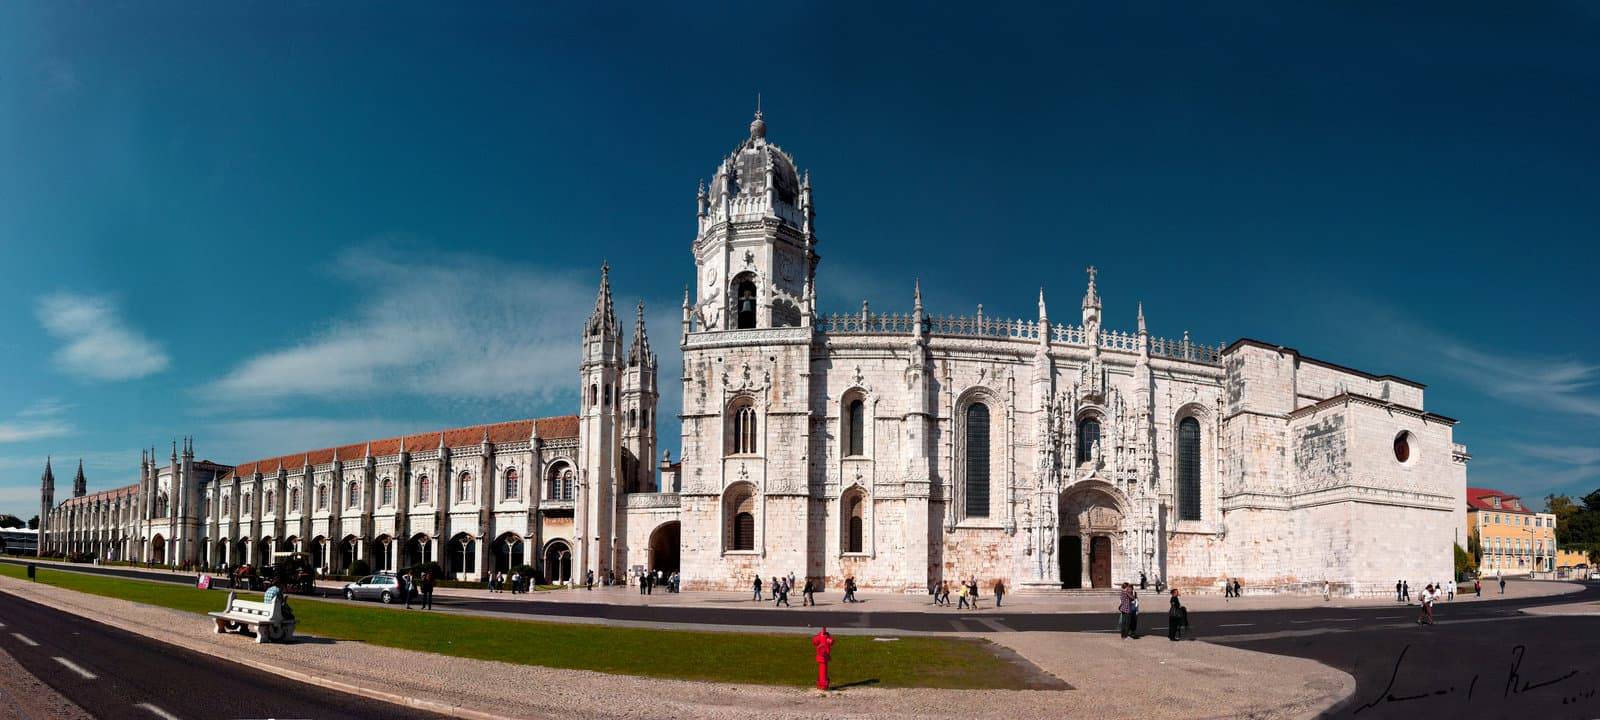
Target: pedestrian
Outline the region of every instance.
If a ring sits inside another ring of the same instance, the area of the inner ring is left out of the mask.
[[[1131,583],[1123,582],[1119,598],[1119,630],[1121,638],[1137,638],[1136,629],[1136,611],[1135,606],[1136,594],[1132,587]]]
[[[1170,594],[1168,635],[1170,641],[1177,641],[1180,636],[1187,636],[1188,622],[1187,609],[1181,603],[1179,599],[1179,593],[1178,589],[1171,589]]]
[[[949,600],[950,590],[948,580],[940,580],[939,595],[940,604],[946,607],[950,607],[951,604]]]
[[[595,583],[595,573],[593,569],[586,571],[586,589],[592,591]]]
[[[1409,590],[1409,582],[1402,580],[1402,596],[1404,601],[1409,605],[1411,598]]]
[[[1419,624],[1433,624],[1432,611],[1433,586],[1430,584],[1420,593],[1418,598],[1420,606],[1420,610],[1417,622]]]
[[[657,583],[657,577],[653,574],[648,574],[646,577],[646,582],[645,595],[653,595],[653,590]]]
[[[969,607],[969,594],[968,587],[964,582],[960,584],[960,588],[958,596],[958,604],[957,609],[965,609]]]
[[[1147,577],[1146,572],[1141,570],[1139,574],[1139,589],[1143,590],[1147,589]]]
[[[1242,585],[1236,577],[1233,581],[1233,587],[1234,597],[1237,598],[1242,597]]]
[[[1403,582],[1398,580],[1395,587],[1396,595],[1396,602],[1401,602],[1403,599],[1402,593],[1403,591]]]
[[[828,665],[831,659],[831,649],[835,641],[824,626],[811,640],[816,652],[815,657],[818,668],[817,688],[825,691],[831,688],[831,680],[828,669]]]
[[[1481,578],[1474,578],[1474,589],[1476,597],[1481,598],[1482,593],[1482,589]]]
[[[1005,585],[1001,579],[997,579],[994,584],[993,589],[994,595],[996,599],[996,607],[997,609],[1001,607],[1003,601],[1003,597],[1006,591]]]
[[[805,579],[802,589],[802,607],[811,606],[815,606],[814,591],[813,580],[809,577]]]
[[[432,598],[435,585],[435,579],[431,569],[423,571],[421,587],[422,595],[422,609],[427,610],[432,608]]]
[[[1328,602],[1330,600],[1331,592],[1331,585],[1329,581],[1325,579],[1322,593],[1324,597],[1325,602]]]
[[[975,576],[970,576],[968,582],[968,586],[970,589],[970,609],[974,610],[978,609],[978,603],[980,594],[980,590],[975,578]]]
[[[843,601],[847,603],[854,603],[858,602],[855,596],[857,587],[853,576],[847,576],[844,586],[845,593]]]
[[[1503,575],[1498,578],[1500,594],[1505,595],[1506,581]]]
[[[759,575],[756,575],[753,582],[753,600],[758,602],[763,600],[762,593],[762,580]]]
[[[791,571],[787,577],[788,586],[792,589],[796,586],[796,575]]]
[[[782,592],[782,584],[777,576],[773,576],[770,580],[769,592],[769,596],[776,602],[780,593]]]
[[[412,598],[414,590],[414,582],[410,571],[403,573],[400,579],[400,583],[405,609],[411,609]]]
[[[1224,585],[1225,599],[1231,599],[1233,596],[1233,587],[1231,581],[1225,579]]]
[[[790,604],[788,599],[790,590],[788,583],[786,582],[781,584],[780,589],[775,607],[781,606],[788,607],[793,607]]]
[[[1457,582],[1453,579],[1447,582],[1447,600],[1453,602],[1456,592]]]

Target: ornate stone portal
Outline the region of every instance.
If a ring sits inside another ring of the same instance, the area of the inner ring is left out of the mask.
[[[1128,544],[1125,539],[1123,502],[1117,497],[1117,492],[1101,481],[1085,481],[1063,493],[1060,502],[1060,556],[1058,569],[1062,588],[1103,588],[1111,586],[1113,575],[1126,578],[1126,560],[1120,558]]]

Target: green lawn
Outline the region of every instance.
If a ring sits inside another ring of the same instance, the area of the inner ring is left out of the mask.
[[[326,602],[295,596],[291,601],[299,623],[296,632],[407,649],[504,662],[679,679],[796,686],[812,685],[815,677],[813,654],[807,635],[695,632],[523,621]],[[860,636],[836,636],[832,674],[835,685],[864,684],[887,687],[982,688],[1027,688],[1030,671],[991,652],[986,641],[952,638],[906,637],[886,643]],[[72,590],[196,613],[222,609],[225,594],[167,583],[75,573],[39,567],[37,581]],[[24,567],[0,563],[0,574],[23,579]],[[210,632],[209,626],[196,618],[195,632]]]

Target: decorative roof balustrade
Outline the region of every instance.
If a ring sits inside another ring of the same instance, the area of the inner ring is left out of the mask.
[[[1040,335],[1040,325],[1037,321],[1006,318],[991,318],[983,315],[981,305],[976,316],[936,315],[925,316],[924,323],[927,333],[933,336],[991,338],[1037,342]],[[821,333],[835,335],[873,335],[892,334],[909,335],[916,331],[916,317],[910,313],[874,313],[864,307],[861,312],[824,314],[817,319]],[[1212,365],[1220,365],[1223,345],[1209,345],[1192,342],[1186,335],[1182,340],[1153,337],[1149,339],[1151,356]],[[1109,350],[1132,353],[1140,352],[1138,334],[1104,329],[1099,336],[1099,347]],[[1050,341],[1056,344],[1083,346],[1088,345],[1087,332],[1080,326],[1062,324],[1050,326]]]

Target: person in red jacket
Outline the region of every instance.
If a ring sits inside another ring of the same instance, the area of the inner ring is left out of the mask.
[[[817,688],[821,690],[828,690],[831,682],[828,671],[828,663],[831,657],[831,650],[834,640],[825,627],[810,639],[816,650],[816,659],[818,670]]]

